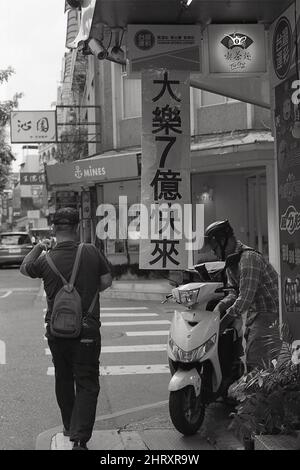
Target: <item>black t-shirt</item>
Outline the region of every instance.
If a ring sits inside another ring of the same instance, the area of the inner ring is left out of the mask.
[[[85,243],[82,250],[77,275],[75,282],[75,286],[82,300],[82,304],[83,312],[87,312],[92,302],[100,283],[100,277],[111,272],[106,259],[94,245]],[[31,278],[42,278],[44,283],[44,287],[46,294],[48,307],[45,319],[47,324],[50,320],[53,304],[56,295],[63,285],[61,278],[52,271],[43,253],[38,259],[30,263],[26,263],[26,271]],[[52,260],[59,271],[66,280],[69,281],[72,271],[79,243],[71,241],[65,241],[57,244],[49,253]],[[100,309],[99,300],[98,298],[93,311],[89,316],[89,322],[93,328],[99,328],[100,324]]]

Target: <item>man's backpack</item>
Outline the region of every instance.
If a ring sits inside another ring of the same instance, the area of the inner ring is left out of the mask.
[[[81,298],[74,285],[78,271],[81,253],[84,244],[80,244],[77,251],[71,276],[69,282],[64,278],[55,265],[47,252],[46,259],[53,272],[59,276],[63,282],[63,286],[57,293],[55,297],[50,322],[50,332],[52,336],[62,338],[76,338],[80,336],[82,329],[83,318],[85,319],[93,310],[99,293],[98,289],[96,293],[86,315],[83,315]]]

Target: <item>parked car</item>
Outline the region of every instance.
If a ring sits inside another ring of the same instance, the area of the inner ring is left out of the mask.
[[[4,232],[0,233],[0,266],[7,265],[21,265],[22,262],[25,256],[30,252],[33,247],[30,236],[28,232],[13,231],[9,232]]]

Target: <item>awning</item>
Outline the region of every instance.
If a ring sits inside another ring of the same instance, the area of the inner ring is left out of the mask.
[[[225,149],[229,147],[246,146],[254,144],[262,144],[269,143],[274,144],[274,138],[270,131],[257,130],[259,131],[252,130],[242,131],[235,131],[224,133],[207,135],[206,137],[202,136],[199,143],[192,143],[191,148],[192,152],[199,151],[207,151],[212,149],[225,152]]]
[[[47,165],[46,170],[47,186],[55,186],[72,184],[76,184],[80,186],[87,186],[110,180],[119,180],[138,177],[140,173],[140,151],[128,153],[122,152],[96,156],[89,158],[61,164]]]
[[[135,178],[139,177],[141,172],[141,148],[136,148],[128,152],[111,152],[85,159],[62,164],[46,165],[46,172],[47,186],[64,186],[68,185],[89,186],[99,183],[114,180],[119,180]],[[230,149],[246,150],[254,145],[268,144],[272,146],[274,143],[274,139],[270,131],[247,131],[239,131],[227,133],[214,134],[209,136],[203,136],[199,143],[192,143],[191,147],[192,167],[199,158],[199,152],[204,155],[214,154],[218,155],[230,153]]]

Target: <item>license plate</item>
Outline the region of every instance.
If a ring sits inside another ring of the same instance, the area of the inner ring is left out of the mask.
[[[9,251],[10,255],[11,254],[21,253],[21,248],[10,248]]]

